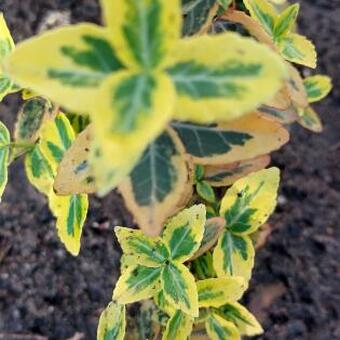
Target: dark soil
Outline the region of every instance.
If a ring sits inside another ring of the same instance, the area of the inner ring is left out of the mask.
[[[250,290],[245,299],[246,304],[261,318],[266,331],[262,339],[300,339],[313,340],[340,339],[340,215],[340,156],[340,0],[302,0],[301,31],[315,42],[320,55],[319,72],[333,76],[335,88],[331,96],[316,107],[321,114],[325,125],[322,135],[314,135],[297,126],[293,126],[291,143],[275,155],[273,163],[283,169],[283,176],[279,208],[271,221],[275,228],[266,245],[257,255],[257,262]],[[84,333],[84,339],[95,339],[97,321],[101,308],[109,301],[116,278],[119,255],[118,246],[113,239],[113,225],[132,225],[131,217],[127,213],[119,196],[113,192],[105,200],[92,199],[88,221],[85,228],[80,256],[75,258],[67,254],[58,240],[54,227],[54,221],[48,210],[45,199],[30,186],[25,179],[22,162],[12,165],[9,184],[0,207],[0,339],[14,339],[8,334],[19,334],[16,339],[23,340],[27,334],[41,335],[49,339],[68,339],[77,332]],[[99,9],[95,0],[0,0],[0,10],[4,11],[16,41],[26,38],[37,32],[48,11],[53,10],[70,12],[72,22],[85,21],[98,21]],[[0,119],[12,128],[18,104],[18,97],[10,96],[0,106]]]

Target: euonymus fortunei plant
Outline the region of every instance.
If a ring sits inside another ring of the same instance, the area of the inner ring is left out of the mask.
[[[317,60],[314,45],[298,33],[296,27],[299,4],[289,5],[280,0],[101,0],[105,26],[81,24],[58,28],[27,40],[15,46],[4,19],[0,16],[0,99],[11,93],[21,91],[23,101],[12,136],[4,125],[0,123],[0,192],[2,196],[7,181],[9,165],[20,156],[24,157],[27,177],[34,187],[47,197],[50,209],[55,217],[59,237],[71,254],[78,255],[88,208],[88,195],[94,193],[102,195],[117,187],[141,230],[116,226],[115,232],[123,251],[121,271],[111,302],[101,315],[98,330],[98,339],[232,339],[260,334],[263,330],[252,314],[238,302],[247,288],[254,264],[256,240],[261,228],[275,208],[279,181],[279,170],[275,168],[264,169],[270,164],[270,153],[289,141],[287,125],[296,122],[317,133],[322,130],[321,120],[310,105],[326,96],[331,91],[331,81],[327,76],[314,75],[304,79],[292,63],[315,68]],[[126,304],[141,302],[138,313],[132,319],[126,311]]]

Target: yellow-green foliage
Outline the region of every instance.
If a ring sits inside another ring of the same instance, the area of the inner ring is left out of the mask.
[[[299,11],[299,4],[287,5],[285,0],[170,0],[101,0],[105,26],[84,23],[52,30],[15,46],[2,14],[0,18],[0,100],[8,94],[21,90],[24,102],[20,110],[12,139],[7,128],[0,121],[0,198],[6,186],[9,164],[23,154],[28,179],[34,187],[47,197],[49,206],[55,217],[58,235],[71,255],[78,255],[88,207],[88,194],[97,193],[103,195],[118,187],[140,230],[116,226],[115,232],[123,251],[120,276],[114,290],[112,299],[100,317],[97,340],[144,339],[158,338],[169,339],[233,339],[260,334],[264,331],[253,315],[238,302],[249,285],[255,257],[254,237],[275,208],[279,181],[279,170],[275,168],[264,169],[270,164],[270,153],[289,141],[287,125],[296,121],[308,129],[318,132],[322,129],[321,121],[311,105],[327,96],[333,87],[328,76],[315,75],[304,79],[291,62],[315,68],[317,59],[313,44],[297,32],[296,22]],[[142,301],[140,312],[132,322],[126,314],[126,304]],[[239,32],[246,32],[247,37],[229,31],[230,23],[242,26]],[[222,200],[216,187],[227,188]],[[128,322],[133,331],[124,333]]]

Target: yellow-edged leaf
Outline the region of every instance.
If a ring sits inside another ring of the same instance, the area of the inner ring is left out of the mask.
[[[54,184],[54,188],[57,194],[62,195],[88,193],[92,193],[96,191],[94,175],[89,163],[90,153],[92,142],[92,127],[91,125],[78,135],[70,148],[66,152],[61,162],[58,167],[56,178]]]
[[[274,210],[277,202],[277,194],[279,186],[280,176],[279,168],[274,168],[265,169],[251,174],[235,182],[231,188],[225,194],[221,202],[220,215],[225,217],[226,221],[226,227],[233,233],[240,235],[248,235],[256,231],[261,225],[265,223]]]
[[[165,298],[164,292],[165,291],[161,290],[154,296],[153,300],[156,305],[160,310],[164,312],[168,315],[171,316],[176,312],[176,308]]]
[[[248,311],[244,306],[237,302],[229,302],[224,306],[223,306],[221,310],[224,317],[235,324],[237,328],[241,335],[252,336],[259,335],[263,333],[263,329],[259,322],[256,320],[255,316]]]
[[[48,196],[49,200],[49,205],[53,214],[57,218],[56,225],[59,238],[64,244],[66,248],[72,255],[77,256],[80,250],[82,231],[86,218],[89,204],[87,195],[79,195],[79,194],[64,196],[57,196],[52,190]]]
[[[170,219],[165,226],[162,236],[163,241],[167,245],[170,252],[170,258],[174,261],[179,262],[183,262],[191,258],[191,257],[199,248],[203,237],[206,218],[206,211],[205,206],[201,204],[202,205],[195,205],[182,211]]]
[[[264,155],[252,159],[229,164],[212,166],[207,166],[205,169],[205,180],[213,186],[218,187],[225,187],[231,185],[239,179],[242,178],[251,173],[262,169],[268,166],[270,162],[270,155]]]
[[[57,169],[65,153],[71,146],[74,139],[74,132],[68,120],[64,114],[59,113],[54,120],[49,120],[44,123],[40,131],[40,139],[32,151],[27,154],[25,163],[26,167],[26,171],[29,179],[34,186],[48,197],[50,209],[57,220],[56,224],[59,237],[69,252],[73,255],[78,255],[80,248],[80,242],[83,225],[85,221],[88,208],[88,199],[86,195],[76,195],[60,196],[56,195],[53,189],[54,180],[56,175]]]
[[[121,60],[129,67],[137,69],[143,68],[149,70],[161,66],[164,62],[168,51],[172,48],[175,41],[180,38],[181,28],[181,9],[179,0],[102,0],[105,21],[111,33],[113,43]]]
[[[187,340],[189,335],[190,335],[193,327],[193,318],[180,310],[177,310],[168,321],[165,331],[163,335],[162,340]]]
[[[65,152],[70,148],[74,140],[75,136],[74,132],[67,118],[63,113],[59,113],[54,120],[50,120],[45,123],[42,127],[40,133],[40,147],[42,151],[45,156],[49,161],[53,169],[53,172],[56,173],[57,168],[63,157]]]
[[[62,159],[65,152],[71,145],[74,138],[74,133],[65,115],[63,114],[58,114],[55,120],[47,120],[42,126],[39,133],[40,135],[40,139],[31,152],[26,155],[25,162],[26,173],[29,180],[36,189],[48,196],[53,189],[53,185],[58,165]]]
[[[221,236],[214,250],[213,257],[213,265],[218,277],[242,276],[248,283],[251,276],[252,269],[254,265],[255,249],[249,236],[237,236],[226,230]]]
[[[22,142],[30,142],[34,143],[39,137],[40,130],[43,125],[45,121],[55,118],[56,111],[52,104],[47,100],[43,98],[39,97],[34,97],[26,101],[25,101],[19,112],[15,128],[14,134],[15,140]]]
[[[164,129],[172,114],[175,100],[175,93],[171,81],[165,74],[159,73],[145,74],[147,73],[132,73],[128,71],[122,71],[114,74],[103,84],[101,89],[98,94],[98,99],[95,109],[95,113],[92,118],[96,135],[102,135],[118,139],[127,144],[137,144],[146,146],[150,142]]]
[[[182,201],[189,187],[192,188],[192,182],[189,176],[183,147],[175,133],[168,129],[162,133],[159,137],[150,144],[139,161],[134,167],[129,176],[118,187],[125,200],[127,206],[130,210],[139,226],[146,234],[153,236],[159,235],[167,218],[175,213],[181,206],[186,204],[187,200]]]
[[[196,164],[211,165],[216,165],[232,163],[249,159],[265,154],[278,149],[289,140],[289,132],[278,123],[263,117],[259,114],[255,112],[230,122],[216,125],[199,125],[188,123],[175,122],[171,124],[180,138],[184,146],[186,151]]]
[[[219,238],[225,226],[225,219],[222,217],[212,217],[214,218],[207,219],[204,228],[204,232],[200,247],[190,259],[191,261],[199,257],[203,254],[205,253],[213,247]]]
[[[3,13],[0,13],[0,64],[1,62],[0,69],[0,101],[9,93],[13,92],[13,84],[12,80],[4,72],[2,64],[5,58],[13,51],[15,47],[13,39],[9,30],[6,23]]]
[[[175,117],[180,120],[188,120],[203,123],[208,123],[218,120],[226,121],[234,119],[245,113],[250,111],[271,98],[279,89],[286,74],[286,70],[280,58],[267,47],[260,44],[251,39],[241,37],[234,33],[225,33],[214,36],[202,36],[183,39],[177,43],[171,54],[167,71],[174,83],[178,94],[178,99],[176,104]],[[211,51],[219,51],[219,54],[211,54]]]
[[[200,307],[213,307],[217,308],[229,302],[236,302],[242,297],[244,293],[247,288],[247,284],[242,277],[221,277],[219,278],[214,278],[198,281],[197,285],[199,304]]]
[[[133,256],[135,264],[138,264],[149,267],[158,267],[165,263],[169,256],[168,250],[161,240],[160,238],[155,238],[147,237],[142,231],[138,230],[134,230],[130,228],[116,227],[115,229],[115,233],[122,248],[125,254]]]
[[[5,56],[6,56],[14,50],[15,46],[13,39],[9,30],[3,14],[4,13],[0,13],[0,60],[2,61]]]
[[[291,62],[303,65],[312,68],[316,68],[317,62],[317,55],[313,43],[303,36],[293,33],[291,33],[283,37],[278,40],[278,47],[280,51],[282,57]]]
[[[194,277],[190,272],[189,269],[182,264],[174,263],[170,262],[168,265],[163,268],[162,273],[162,290],[163,290],[165,299],[170,303],[176,308],[190,315],[190,316],[197,317],[199,313],[198,306],[198,298],[197,289]]]
[[[27,177],[30,183],[39,191],[45,194],[45,195],[49,195],[54,182],[55,172],[49,161],[43,153],[39,144],[37,144],[30,152],[26,154],[25,159],[25,169]]]
[[[26,87],[42,95],[46,96],[55,102],[64,106],[72,111],[84,113],[89,112],[94,105],[98,104],[95,99],[98,87],[109,74],[122,68],[122,66],[110,44],[110,34],[103,28],[90,24],[79,24],[53,30],[20,43],[8,59],[6,69],[11,79],[23,87]]]
[[[206,329],[210,339],[213,340],[240,340],[241,338],[239,332],[236,327],[233,323],[223,318],[216,313],[212,313],[209,317],[206,322]]]
[[[299,117],[298,121],[300,125],[307,129],[316,133],[318,133],[322,132],[323,128],[323,126],[318,114],[312,107],[308,107],[304,109],[299,109]]]
[[[99,321],[97,332],[97,340],[124,340],[126,324],[125,311],[125,306],[119,304],[115,302],[110,302],[101,315]]]
[[[132,266],[122,273],[116,285],[115,289],[113,293],[113,299],[117,300],[119,303],[124,304],[136,302],[142,300],[147,299],[153,296],[161,289],[160,280],[162,268],[157,268],[147,267],[139,265],[134,265],[136,266]]]
[[[250,13],[251,16],[262,25],[265,30],[269,35],[273,35],[275,27],[275,24],[277,13],[274,7],[266,0],[243,0],[244,4]]]
[[[8,170],[9,154],[10,150],[9,149],[9,145],[11,141],[10,138],[10,134],[8,130],[5,125],[1,122],[0,123],[0,202],[8,181]]]
[[[278,38],[283,36],[290,32],[293,28],[296,22],[297,17],[299,12],[300,6],[299,4],[294,4],[290,6],[289,6],[276,18],[275,23],[274,31],[273,33],[275,38]]]
[[[313,103],[321,100],[327,96],[330,92],[332,89],[332,81],[330,77],[322,75],[315,75],[304,79],[304,85],[309,103]]]

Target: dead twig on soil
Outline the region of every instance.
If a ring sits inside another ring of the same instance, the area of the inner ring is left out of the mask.
[[[3,247],[0,251],[0,262],[1,264],[10,250],[12,246],[12,245],[9,241],[5,243]]]

